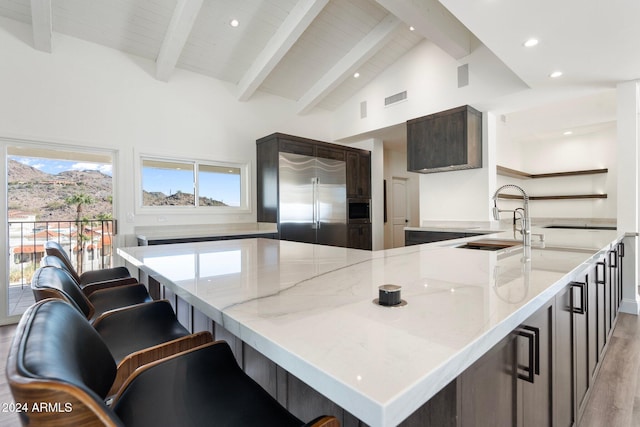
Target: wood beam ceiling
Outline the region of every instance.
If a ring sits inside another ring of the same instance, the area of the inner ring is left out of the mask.
[[[472,33],[459,21],[437,0],[421,0],[417,1],[397,0],[375,0],[383,7],[403,21],[408,25],[413,26],[418,33],[438,46],[455,59],[461,59],[471,53],[474,37]]]
[[[327,4],[330,0],[304,0],[298,2],[270,40],[247,71],[238,84],[238,99],[241,101],[247,101],[273,70],[293,45],[309,26]]]
[[[156,79],[163,81],[168,81],[175,67],[201,8],[204,0],[178,0],[170,23],[158,56],[156,62]]]
[[[339,61],[298,100],[297,105],[298,114],[306,114],[312,109],[333,90],[339,86],[346,79],[352,76],[354,72],[386,45],[393,35],[394,32],[402,22],[394,16],[389,14],[352,49]]]
[[[31,0],[31,12],[33,36],[35,49],[45,52],[50,53],[52,52],[52,11],[51,0]]]

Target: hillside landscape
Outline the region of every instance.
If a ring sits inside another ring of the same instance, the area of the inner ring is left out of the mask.
[[[93,199],[93,203],[82,205],[82,217],[90,219],[95,219],[112,213],[112,177],[95,170],[75,171],[66,171],[56,174],[49,174],[27,165],[10,159],[8,163],[8,210],[10,219],[15,215],[21,213],[36,215],[36,220],[45,221],[62,221],[75,220],[77,205],[66,203],[67,199],[75,195],[88,195]],[[171,195],[156,192],[152,193],[144,192],[145,205],[156,206],[184,205],[193,200],[193,195],[179,192]],[[207,198],[201,197],[198,203],[202,206],[226,206],[223,202]]]
[[[111,176],[95,171],[65,171],[55,175],[46,173],[32,167],[13,160],[9,160],[8,167],[8,205],[9,217],[18,212],[36,215],[36,219],[45,221],[72,220],[76,218],[76,205],[70,204],[64,200],[75,195],[83,194],[88,195],[93,199],[93,203],[82,206],[83,217],[94,219],[101,215],[109,215],[112,211],[112,180]]]

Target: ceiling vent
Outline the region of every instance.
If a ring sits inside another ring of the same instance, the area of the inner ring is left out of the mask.
[[[395,94],[385,98],[385,107],[399,102],[407,99],[407,92],[405,89],[405,91]]]
[[[360,118],[363,119],[367,117],[367,101],[362,101],[360,104]]]

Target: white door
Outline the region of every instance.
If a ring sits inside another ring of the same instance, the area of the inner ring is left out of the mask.
[[[404,228],[409,224],[408,213],[407,179],[394,177],[392,180],[392,213],[393,235],[393,247],[400,247],[405,245],[405,237]]]

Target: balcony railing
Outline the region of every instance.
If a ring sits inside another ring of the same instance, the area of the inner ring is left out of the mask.
[[[116,233],[116,220],[98,220],[64,221],[34,221],[8,222],[10,265],[10,272],[9,285],[25,287],[30,284],[33,273],[39,266],[41,260],[45,255],[44,242],[53,240],[59,242],[67,253],[73,265],[79,273],[87,271],[111,267],[113,252],[112,240]]]

